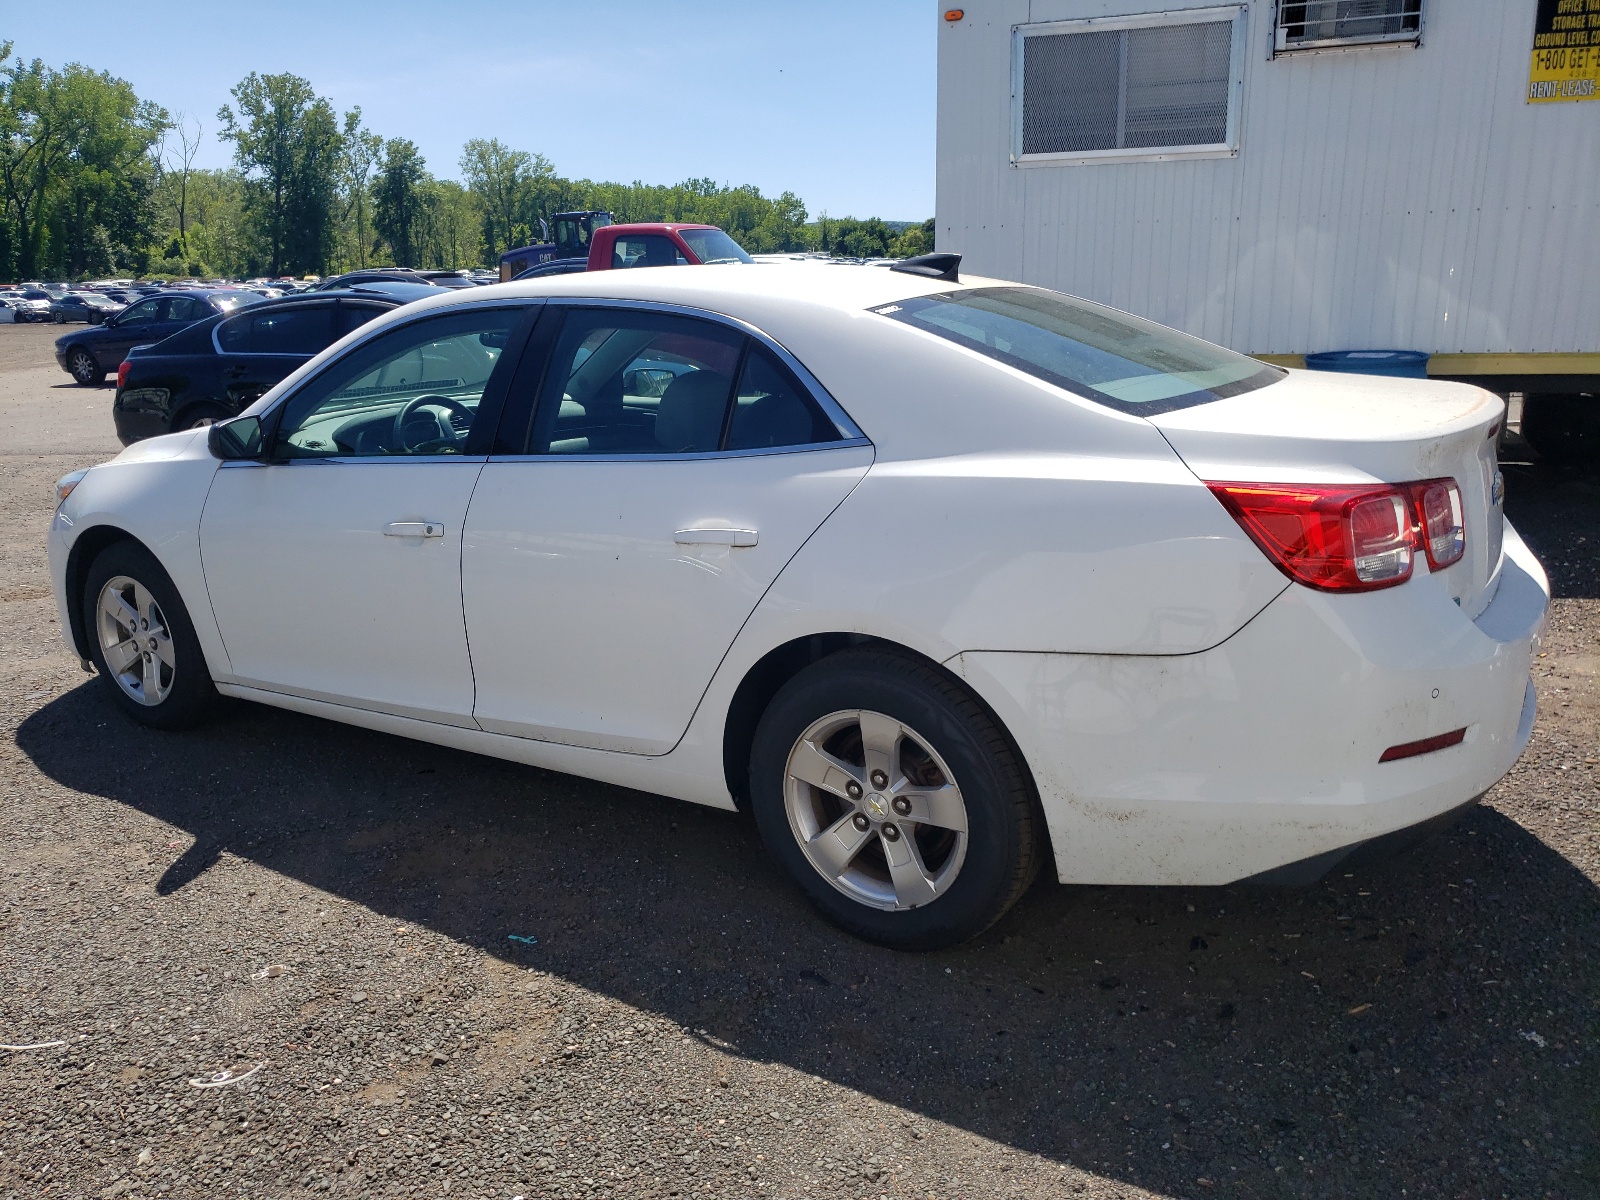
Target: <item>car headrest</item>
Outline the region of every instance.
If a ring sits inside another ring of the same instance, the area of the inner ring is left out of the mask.
[[[698,370],[678,377],[667,387],[660,400],[655,425],[656,440],[663,450],[670,453],[715,451],[719,440],[723,416],[732,386],[731,377],[713,371]]]

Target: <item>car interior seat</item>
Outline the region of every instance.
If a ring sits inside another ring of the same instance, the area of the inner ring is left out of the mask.
[[[718,448],[723,417],[732,386],[731,377],[717,372],[699,370],[678,376],[667,388],[660,399],[655,428],[656,441],[663,451],[673,453],[714,451]]]

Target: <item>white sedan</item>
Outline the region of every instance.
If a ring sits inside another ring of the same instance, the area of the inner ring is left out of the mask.
[[[228,423],[140,442],[109,463],[65,477],[49,540],[55,587],[69,641],[127,715],[165,729],[198,722],[222,694],[754,815],[773,855],[824,914],[860,936],[904,949],[945,945],[981,931],[1011,906],[1047,859],[1063,883],[1162,885],[1314,877],[1358,847],[1468,805],[1506,773],[1529,739],[1535,705],[1528,673],[1549,605],[1543,570],[1502,516],[1498,397],[1464,385],[1285,371],[1138,318],[1040,288],[960,275],[951,255],[902,266],[611,271],[459,291],[406,306],[349,334]]]

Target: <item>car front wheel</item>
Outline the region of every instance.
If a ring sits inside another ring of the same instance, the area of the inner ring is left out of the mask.
[[[760,720],[751,755],[751,802],[764,843],[816,907],[843,929],[873,942],[903,950],[930,950],[954,944],[981,933],[1012,906],[1033,879],[1042,856],[1041,831],[1031,784],[1009,739],[979,703],[937,667],[892,652],[853,649],[828,657],[800,672],[780,690]]]
[[[78,384],[85,386],[96,386],[103,382],[106,373],[89,351],[79,347],[72,350],[67,356],[67,369]]]
[[[162,729],[181,729],[200,723],[216,705],[217,695],[191,622],[177,589],[154,556],[133,541],[120,541],[105,548],[90,565],[81,599],[91,655],[105,691],[124,712],[140,723]]]

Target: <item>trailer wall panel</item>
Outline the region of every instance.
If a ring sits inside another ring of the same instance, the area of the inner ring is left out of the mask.
[[[1251,353],[1290,354],[1349,348],[1406,348],[1436,353],[1565,353],[1600,351],[1600,103],[1526,104],[1535,0],[1428,0],[1421,45],[1272,56],[1272,4],[1249,0],[1238,153],[1235,157],[1018,166],[1011,162],[1013,29],[1023,24],[1214,6],[1216,0],[973,0],[961,22],[940,22],[937,205],[938,248],[961,251],[970,270],[1042,284],[1133,311]]]

